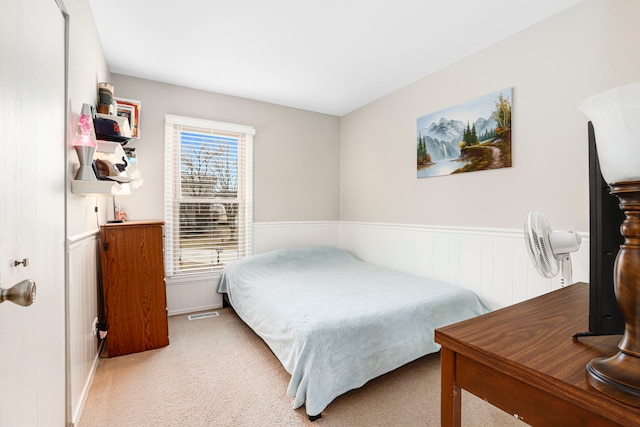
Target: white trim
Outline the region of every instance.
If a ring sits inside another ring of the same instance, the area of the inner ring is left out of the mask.
[[[376,228],[401,230],[424,231],[473,235],[487,235],[494,236],[498,235],[506,237],[522,237],[524,233],[523,229],[498,228],[476,227],[449,226],[433,225],[390,223],[360,222],[356,221],[339,221],[341,227],[346,226],[350,226]],[[588,232],[577,232],[584,238],[588,238]]]
[[[175,256],[182,256],[177,239],[179,235],[180,221],[179,209],[183,202],[189,201],[183,197],[180,184],[182,143],[180,134],[187,128],[193,128],[192,132],[210,135],[223,134],[227,133],[237,141],[237,194],[235,199],[228,199],[228,203],[237,203],[238,207],[237,217],[238,223],[237,236],[238,242],[237,257],[243,257],[251,254],[252,250],[253,186],[253,139],[255,132],[254,127],[202,119],[166,114],[165,119],[165,171],[164,194],[165,244],[164,252],[166,277],[170,278],[179,277],[184,273],[190,273],[182,270],[181,261]],[[210,265],[202,270],[215,272],[220,270],[219,265],[214,266]],[[209,253],[202,251],[195,254],[196,259],[206,257]],[[213,198],[200,200],[205,203],[212,203]],[[222,263],[230,262],[229,258]],[[217,203],[225,203],[222,199]],[[232,258],[233,253],[228,252]]]
[[[239,133],[244,133],[248,135],[255,136],[255,128],[251,126],[214,121],[206,119],[202,119],[166,114],[165,117],[166,124],[187,126],[209,128],[223,131]]]
[[[80,245],[85,241],[94,239],[98,237],[99,229],[95,229],[89,231],[78,234],[71,236],[66,239],[66,251],[70,251],[74,249]]]
[[[340,226],[341,222],[339,221],[275,221],[271,222],[253,222],[254,227],[256,226],[266,228],[294,227],[307,226],[311,226],[315,227],[322,226],[333,227]]]
[[[244,224],[241,231],[245,236],[238,236],[239,242],[241,237],[244,242],[245,256],[251,255],[253,248],[253,212],[254,208],[253,203],[253,189],[254,185],[253,164],[254,141],[253,140],[254,133],[246,133],[244,140],[244,163],[243,167],[238,169],[239,181],[238,186],[239,196],[243,202],[244,211],[242,217]]]
[[[179,275],[171,277],[167,277],[165,280],[167,286],[179,286],[184,284],[195,283],[200,283],[208,281],[215,281],[219,279],[222,273],[210,272],[202,273],[187,274]]]
[[[213,309],[218,309],[224,306],[221,304],[214,304],[212,305],[206,305],[195,307],[190,307],[182,309],[168,311],[167,316],[173,316],[187,314],[202,311]]]
[[[85,404],[94,379],[100,357],[99,358],[103,346],[105,341],[103,340],[100,344],[96,353],[94,357],[93,356],[93,361],[83,388],[80,394],[80,400],[76,402],[77,406],[74,413],[72,415],[72,425],[78,422],[82,414],[83,409]]]

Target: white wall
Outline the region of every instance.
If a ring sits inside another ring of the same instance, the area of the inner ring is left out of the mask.
[[[580,4],[397,91],[341,118],[341,245],[364,260],[436,278],[472,289],[492,308],[499,308],[559,288],[559,279],[542,279],[528,261],[521,230],[528,210],[545,212],[556,230],[575,230],[585,237],[580,251],[573,255],[575,281],[589,281],[588,236],[589,222],[587,118],[577,111],[577,105],[591,94],[640,79],[640,58],[635,53],[640,42],[640,29],[632,18],[640,16],[640,3],[632,0],[588,0]],[[513,167],[509,168],[422,179],[416,179],[416,118],[507,87],[514,87],[513,120]]]
[[[67,183],[66,214],[67,328],[67,414],[70,422],[77,422],[98,358],[97,352],[99,343],[93,334],[93,322],[97,315],[97,264],[96,241],[98,224],[104,222],[107,198],[86,197],[70,193],[70,182],[74,176],[79,164],[76,154],[72,147],[72,140],[83,102],[96,106],[98,81],[110,81],[110,75],[90,8],[87,0],[63,0],[64,5],[69,16],[68,56],[67,142],[66,171]],[[99,206],[99,213],[95,213],[95,206]]]
[[[116,96],[133,99],[141,101],[141,138],[130,144],[135,148],[144,182],[142,188],[135,190],[131,196],[124,196],[119,199],[126,204],[128,217],[132,219],[163,218],[164,189],[164,127],[165,113],[252,126],[257,130],[254,139],[254,221],[276,221],[337,220],[339,213],[339,123],[338,117],[256,101],[114,74],[112,80]]]
[[[83,102],[95,106],[97,105],[97,87],[99,82],[111,80],[110,73],[104,55],[91,10],[87,0],[65,0],[64,3],[70,16],[68,74],[68,98],[67,173],[68,178],[67,207],[67,236],[74,236],[92,229],[97,231],[97,223],[104,222],[107,197],[87,197],[70,193],[70,182],[74,177],[79,164],[76,154],[72,147],[72,141]],[[100,208],[97,219],[94,209],[96,205]]]
[[[255,163],[256,185],[255,193],[256,249],[260,252],[281,246],[331,243],[340,244],[366,259],[397,268],[435,276],[473,287],[474,263],[468,255],[494,241],[500,249],[512,245],[527,210],[536,209],[546,212],[557,229],[588,230],[586,118],[576,111],[576,104],[592,93],[640,79],[640,61],[635,53],[640,33],[635,21],[640,14],[640,3],[632,0],[587,0],[581,4],[341,118],[110,74],[87,0],[63,0],[71,19],[69,28],[67,179],[72,179],[78,164],[70,143],[82,103],[95,104],[99,81],[113,81],[118,96],[142,100],[142,138],[135,142],[145,180],[143,188],[125,201],[132,219],[162,218],[162,170],[163,118],[165,113],[188,115],[255,126],[257,130]],[[419,180],[415,178],[415,118],[508,86],[515,86],[513,168]],[[92,338],[90,325],[95,316],[94,233],[107,216],[109,199],[74,195],[67,191],[66,211],[69,392],[71,417],[77,417],[96,359],[97,341]],[[491,270],[485,256],[480,276],[491,301],[496,291],[509,288],[504,266]],[[556,286],[531,279],[531,285],[510,288],[513,302]],[[422,253],[442,254],[447,249],[446,265],[431,261],[429,270]],[[577,259],[578,280],[585,280],[584,247]],[[493,230],[478,240],[464,228]],[[506,272],[521,271],[523,261],[517,257]],[[424,241],[440,242],[430,248]],[[509,301],[496,297],[496,305]]]
[[[588,230],[588,175],[587,120],[577,109],[579,102],[593,93],[640,79],[640,58],[636,53],[640,40],[640,28],[632,18],[640,16],[640,2],[632,0],[588,0],[481,51],[432,75],[428,76],[341,118],[341,220],[455,226],[520,228],[528,211],[539,210],[547,214],[555,228],[562,229]],[[421,179],[416,179],[416,118],[507,87],[514,87],[513,118],[513,164],[511,168]]]
[[[631,51],[640,39],[640,32],[629,17],[638,16],[640,5],[630,0],[619,0],[614,7],[604,0],[589,0],[340,118],[113,74],[116,96],[142,100],[142,139],[134,141],[145,182],[143,188],[122,199],[127,206],[129,216],[135,219],[162,218],[163,114],[170,113],[256,126],[254,219],[258,225],[254,241],[257,252],[280,246],[327,242],[327,236],[318,236],[312,222],[334,221],[409,227],[439,227],[505,230],[520,229],[528,210],[545,211],[556,230],[575,230],[586,236],[588,229],[588,159],[585,117],[575,108],[582,99],[603,89],[636,80],[640,75],[640,62]],[[416,118],[506,87],[514,87],[513,168],[417,180],[415,168]],[[210,285],[199,283],[167,290],[170,309],[179,312],[187,310],[191,300],[220,302]],[[363,238],[359,242],[342,236],[342,244],[364,259],[381,248],[397,254],[407,253],[403,246],[389,246],[389,240]],[[536,284],[514,294],[532,296],[556,286],[550,281],[544,285]],[[495,304],[502,305],[522,299],[518,296]],[[405,263],[397,268],[421,270]],[[473,268],[463,262],[457,268]],[[584,269],[577,275],[586,281]]]
[[[69,72],[69,128],[71,133],[83,102],[95,104],[98,81],[114,82],[116,96],[141,100],[141,138],[132,144],[137,150],[145,184],[131,196],[122,197],[131,219],[162,218],[164,114],[169,113],[249,125],[256,127],[254,212],[256,253],[283,246],[315,244],[340,244],[365,260],[450,281],[477,290],[491,305],[498,306],[524,299],[557,287],[557,281],[541,281],[523,258],[519,234],[526,212],[533,209],[545,211],[556,229],[588,230],[588,211],[586,118],[577,111],[576,105],[589,94],[640,79],[640,60],[635,53],[640,40],[640,30],[634,21],[640,16],[640,2],[629,0],[589,0],[341,118],[117,75],[110,76],[86,0],[65,0],[71,18]],[[514,86],[513,168],[418,180],[415,176],[415,122],[418,117],[509,86]],[[92,255],[89,235],[107,216],[109,198],[89,198],[68,194],[67,206],[70,306],[72,311],[71,360],[74,415],[83,399],[77,390],[87,384],[96,347],[83,323],[92,321],[94,312],[80,312],[82,304],[95,304],[86,264]],[[194,287],[168,288],[170,311],[217,304],[217,299],[202,303],[201,294],[213,299],[215,292],[209,284],[196,283]],[[574,261],[576,280],[586,280],[588,238]],[[69,147],[67,175],[71,178],[78,163],[74,153]]]

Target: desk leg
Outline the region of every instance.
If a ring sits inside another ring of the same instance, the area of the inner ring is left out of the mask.
[[[461,427],[461,392],[460,387],[455,384],[455,352],[442,346],[441,351],[441,427]]]

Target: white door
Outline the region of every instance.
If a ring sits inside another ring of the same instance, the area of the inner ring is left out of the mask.
[[[8,288],[25,279],[35,280],[37,289],[35,302],[26,308],[7,301],[0,304],[0,427],[64,426],[66,414],[65,363],[65,166],[65,20],[55,0],[0,0],[0,287]],[[27,259],[27,265],[13,263]]]

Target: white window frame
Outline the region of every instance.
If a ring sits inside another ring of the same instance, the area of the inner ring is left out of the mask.
[[[180,258],[179,225],[180,194],[181,188],[180,174],[181,156],[181,146],[180,131],[186,127],[191,131],[200,129],[205,133],[214,133],[235,134],[238,138],[238,197],[242,205],[238,226],[238,258],[250,255],[252,251],[253,195],[253,139],[256,130],[250,126],[172,115],[165,115],[165,175],[164,190],[165,198],[164,202],[165,240],[165,268],[168,281],[178,278],[182,281],[197,280],[197,277],[219,275],[222,267],[213,267],[206,272],[200,271],[194,272],[180,269],[176,260]]]

